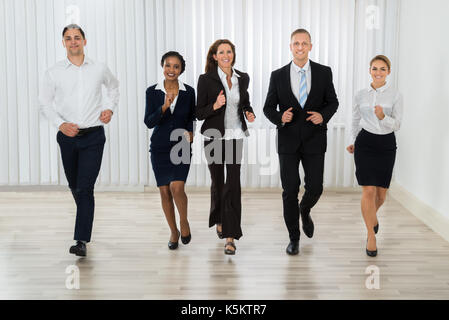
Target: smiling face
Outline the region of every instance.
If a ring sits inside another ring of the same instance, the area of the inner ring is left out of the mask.
[[[234,53],[231,46],[227,43],[223,43],[218,46],[216,54],[213,55],[213,57],[217,62],[219,67],[223,69],[231,68],[233,64],[234,58]]]
[[[181,73],[182,65],[181,67],[181,62],[178,57],[172,56],[170,56],[165,59],[163,67],[163,71],[165,79],[170,81],[174,81],[178,79],[178,78]]]
[[[386,80],[386,78],[390,73],[390,69],[389,69],[387,64],[382,60],[376,60],[374,61],[373,61],[370,67],[370,74],[373,80],[373,83],[380,85],[384,84]]]
[[[86,45],[86,41],[83,37],[79,29],[68,29],[65,33],[63,39],[63,44],[67,51],[68,56],[76,56],[83,55],[84,53],[84,46]]]
[[[308,35],[309,34],[303,33],[296,33],[291,39],[290,48],[291,52],[292,52],[294,60],[297,65],[303,65],[307,62],[309,54],[312,48],[311,40]]]

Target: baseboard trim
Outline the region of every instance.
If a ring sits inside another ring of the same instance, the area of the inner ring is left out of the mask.
[[[421,221],[439,235],[449,242],[449,219],[444,216],[440,213],[424,203],[400,185],[394,182],[390,185],[389,194],[410,212]]]

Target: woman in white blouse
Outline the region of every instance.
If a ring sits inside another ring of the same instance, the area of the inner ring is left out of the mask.
[[[386,56],[378,55],[370,61],[370,73],[372,80],[370,87],[360,91],[355,95],[352,118],[352,144],[347,147],[347,151],[354,154],[357,181],[363,188],[361,203],[362,214],[368,231],[366,252],[368,256],[373,257],[377,255],[376,236],[379,227],[379,223],[376,214],[380,207],[384,203],[387,191],[390,185],[396,153],[396,142],[394,132],[400,128],[403,106],[402,95],[385,80],[391,71],[391,62]]]
[[[252,122],[256,119],[250,103],[248,88],[250,79],[247,73],[234,69],[235,57],[235,45],[227,39],[219,39],[212,44],[207,55],[205,71],[198,79],[196,116],[198,120],[204,120],[201,129],[201,133],[205,138],[204,145],[205,153],[211,177],[211,204],[209,216],[209,227],[216,226],[217,235],[221,239],[226,238],[224,254],[235,255],[236,247],[234,239],[239,240],[242,235],[241,222],[241,196],[240,173],[243,145],[243,139],[249,135],[246,121]]]

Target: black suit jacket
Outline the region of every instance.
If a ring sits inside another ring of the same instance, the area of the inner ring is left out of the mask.
[[[212,136],[204,132],[208,129],[217,129],[220,133],[222,138],[225,132],[224,123],[226,104],[219,109],[215,110],[214,111],[213,106],[221,90],[223,90],[223,93],[226,97],[226,91],[220,79],[217,68],[207,73],[200,75],[197,86],[197,104],[195,113],[198,120],[204,120],[201,129],[201,133],[206,136],[213,138],[219,138],[216,136]],[[241,120],[242,128],[246,136],[248,136],[247,127],[244,112],[248,111],[254,113],[250,105],[249,93],[248,92],[249,78],[248,74],[234,69],[239,76],[238,79],[240,98],[238,106],[238,112]]]
[[[331,68],[314,62],[310,60],[311,76],[311,89],[303,110],[291,89],[290,71],[291,63],[279,69],[272,72],[268,92],[263,111],[266,117],[277,126],[278,134],[278,153],[295,153],[299,150],[300,152],[313,154],[326,152],[327,144],[327,123],[336,111],[339,103],[335,91],[332,80],[332,73]],[[321,125],[316,125],[305,119],[311,115],[306,112],[311,111],[319,112],[322,116],[324,121]],[[292,106],[293,117],[292,122],[286,123],[283,127],[281,122],[282,114]]]

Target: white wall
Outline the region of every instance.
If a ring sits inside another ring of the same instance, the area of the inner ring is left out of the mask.
[[[449,0],[407,0],[401,2],[400,19],[399,54],[398,88],[404,94],[404,115],[401,128],[397,134],[398,140],[398,153],[396,161],[396,182],[423,202],[449,219],[449,62],[449,48],[447,32],[449,28]]]
[[[241,177],[243,187],[280,187],[278,157],[275,151],[275,126],[264,117],[262,111],[271,72],[290,61],[289,40],[291,31],[302,26],[311,31],[313,46],[310,59],[332,67],[334,82],[340,104],[337,112],[328,125],[328,149],[325,162],[324,183],[326,187],[355,186],[353,157],[345,149],[349,141],[349,127],[354,92],[369,84],[368,66],[371,58],[378,53],[387,54],[396,65],[396,56],[398,0],[202,0],[0,0],[0,185],[67,185],[55,137],[57,131],[44,117],[39,117],[37,105],[38,83],[46,69],[65,57],[65,51],[61,43],[61,31],[68,22],[78,22],[87,34],[87,55],[94,59],[105,62],[120,81],[120,103],[111,123],[106,126],[106,144],[98,184],[104,186],[155,186],[155,181],[149,161],[148,145],[149,131],[143,123],[145,104],[145,89],[162,77],[159,59],[167,50],[178,50],[186,59],[186,71],[180,79],[196,88],[197,77],[204,71],[204,62],[208,48],[216,38],[228,38],[236,44],[236,68],[248,72],[251,79],[249,92],[257,118],[249,127],[254,130],[246,141]],[[193,157],[187,184],[195,186],[210,186],[210,176],[205,162],[201,136],[197,134],[193,144]]]

